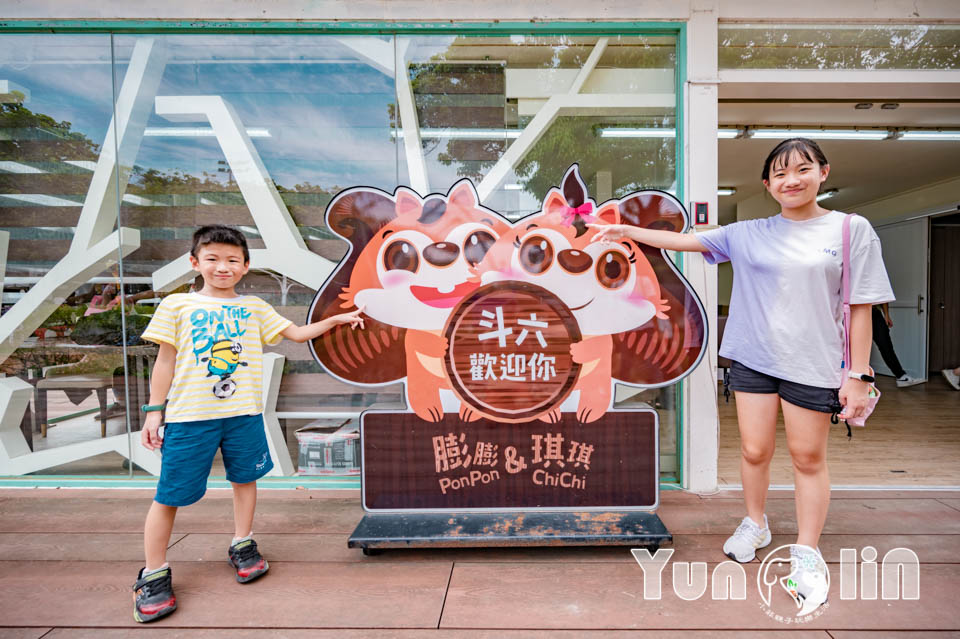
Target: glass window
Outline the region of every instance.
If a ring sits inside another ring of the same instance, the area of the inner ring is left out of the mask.
[[[954,25],[868,25],[846,26],[800,25],[766,25],[732,24],[719,27],[719,68],[856,69],[930,69],[947,70],[960,68],[960,28]]]
[[[0,323],[0,371],[8,378],[18,378],[32,386],[31,399],[21,423],[26,446],[16,460],[17,470],[70,475],[128,473],[114,446],[127,450],[122,319],[120,308],[120,235],[117,231],[115,137],[110,130],[113,102],[109,35],[6,35],[0,41],[0,230],[7,234],[0,238],[0,279],[3,283]],[[31,453],[57,451],[38,466]],[[103,442],[99,447],[82,448],[93,441]],[[130,357],[143,356],[134,349]]]
[[[258,295],[299,325],[305,323],[315,292],[347,251],[349,245],[325,227],[324,213],[333,196],[346,187],[371,186],[391,193],[402,184],[422,193],[443,192],[465,176],[474,181],[483,204],[514,220],[538,211],[545,195],[577,161],[590,197],[599,203],[643,188],[677,191],[676,39],[672,36],[233,35],[204,33],[179,35],[0,36],[0,95],[4,121],[0,128],[0,229],[10,233],[2,321],[29,289],[67,260],[82,212],[100,206],[89,231],[102,239],[119,226],[131,229],[97,265],[74,274],[73,286],[57,299],[69,306],[108,304],[121,289],[128,299],[121,319],[119,303],[110,317],[124,324],[114,339],[101,329],[74,329],[86,319],[57,324],[68,311],[44,306],[39,312],[48,330],[16,343],[16,351],[0,353],[3,371],[31,382],[54,374],[47,366],[71,363],[70,376],[95,372],[105,379],[107,435],[139,429],[142,417],[135,408],[149,399],[149,374],[157,348],[139,338],[161,298],[172,292],[189,290],[196,282],[186,260],[194,229],[209,222],[235,225],[246,233],[257,267],[244,278],[239,292]],[[355,423],[360,412],[371,406],[402,407],[404,400],[401,384],[365,388],[342,383],[316,364],[305,345],[284,342],[268,350],[285,356],[277,409],[294,471],[316,437]],[[677,472],[677,385],[638,392],[623,387],[617,394],[618,407],[651,405],[660,413],[662,469],[667,476]],[[58,389],[47,392],[49,417],[65,417],[60,433],[79,432],[72,424],[98,424],[97,395]],[[128,472],[113,452],[63,468],[74,475]],[[95,171],[108,160],[114,176],[98,186]],[[217,460],[211,475],[223,477],[223,465]],[[114,108],[120,127],[109,128]],[[100,437],[99,428],[77,436]],[[126,340],[127,361],[118,344]]]

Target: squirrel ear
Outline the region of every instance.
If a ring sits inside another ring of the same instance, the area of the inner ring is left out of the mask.
[[[615,202],[610,202],[600,206],[595,215],[598,219],[608,224],[620,224],[619,204]]]
[[[549,190],[543,202],[542,211],[545,213],[550,213],[564,211],[567,207],[567,201],[562,192],[555,187]]]
[[[396,212],[398,216],[406,216],[413,213],[418,215],[420,210],[422,209],[423,201],[416,192],[404,187],[400,187],[395,191],[396,205]]]
[[[452,186],[448,193],[448,201],[462,208],[477,208],[479,204],[479,197],[471,180],[467,179],[462,179]]]

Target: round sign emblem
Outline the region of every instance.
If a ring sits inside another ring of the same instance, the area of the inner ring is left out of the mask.
[[[559,406],[572,390],[580,371],[580,364],[573,361],[570,351],[571,344],[582,340],[578,325],[572,313],[559,298],[544,288],[524,282],[504,281],[482,286],[460,302],[448,321],[445,333],[450,348],[445,362],[452,389],[460,399],[485,417],[502,422],[520,422],[529,421]]]

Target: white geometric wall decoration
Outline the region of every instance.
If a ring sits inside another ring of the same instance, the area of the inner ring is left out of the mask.
[[[116,102],[116,118],[112,117],[67,255],[45,274],[0,320],[0,363],[9,357],[72,292],[91,277],[115,264],[119,258],[118,250],[127,256],[140,246],[140,235],[136,229],[122,228],[115,230],[118,213],[118,194],[122,196],[146,126],[147,117],[164,69],[166,56],[163,44],[152,39],[137,41]]]
[[[132,447],[128,445],[128,436],[123,434],[85,441],[31,452],[20,428],[21,421],[33,391],[31,384],[17,378],[2,378],[0,382],[0,475],[22,475],[99,455],[108,452],[115,452],[154,475],[158,475],[160,471],[160,456],[158,451],[149,451],[141,446],[138,438]],[[59,427],[65,428],[70,426],[66,423]]]
[[[208,120],[266,247],[251,251],[251,267],[259,269],[269,269],[289,277],[312,289],[319,289],[335,265],[307,248],[295,223],[280,196],[246,130],[232,106],[219,95],[201,96],[157,96],[155,102],[156,113],[178,122]],[[154,290],[171,290],[196,276],[190,267],[188,254],[184,254],[155,272],[153,276]]]

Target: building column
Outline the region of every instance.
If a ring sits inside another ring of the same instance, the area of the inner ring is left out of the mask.
[[[686,35],[687,59],[687,82],[683,88],[686,107],[684,146],[687,202],[707,202],[709,209],[709,227],[717,224],[718,148],[717,142],[718,112],[718,70],[717,66],[718,32],[718,0],[693,0]],[[708,333],[709,345],[707,354],[686,380],[683,423],[684,487],[695,492],[711,492],[716,490],[718,475],[717,336],[717,268],[707,264],[700,253],[686,253],[684,257],[684,272],[705,307],[709,325]]]

